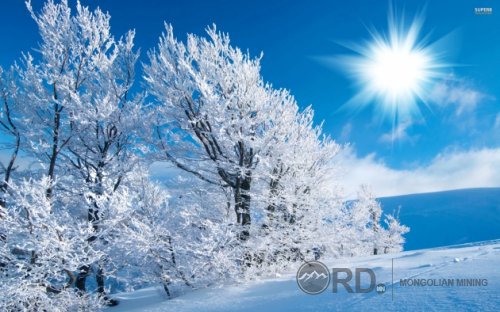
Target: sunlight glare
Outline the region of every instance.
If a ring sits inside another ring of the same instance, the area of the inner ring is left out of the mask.
[[[432,84],[438,78],[444,76],[443,68],[449,66],[441,62],[442,52],[436,52],[434,44],[429,44],[427,35],[422,39],[421,30],[424,18],[422,14],[418,14],[409,25],[404,23],[404,18],[398,19],[390,7],[388,21],[388,33],[384,35],[373,29],[369,29],[372,40],[363,44],[345,45],[357,54],[342,57],[337,59],[357,83],[360,89],[356,95],[343,106],[356,110],[372,104],[375,108],[375,112],[383,119],[390,119],[394,125],[403,122],[409,122],[413,119],[421,116],[419,105],[422,103],[426,104]]]

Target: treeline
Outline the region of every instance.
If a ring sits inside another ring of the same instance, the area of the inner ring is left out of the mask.
[[[145,64],[138,64],[139,52],[134,46],[134,30],[116,39],[111,32],[109,14],[77,4],[73,9],[65,2],[48,1],[38,13],[27,1],[28,10],[39,29],[40,43],[34,55],[26,53],[9,69],[0,69],[0,81],[2,146],[8,155],[2,165],[3,180],[0,185],[0,308],[11,311],[50,311],[97,310],[104,304],[117,304],[109,295],[111,285],[131,289],[161,283],[169,297],[186,288],[199,288],[223,281],[258,278],[275,274],[300,262],[325,256],[334,257],[384,253],[401,250],[405,228],[393,216],[387,216],[383,226],[380,206],[364,187],[359,200],[350,204],[343,203],[335,157],[341,148],[315,124],[311,107],[301,110],[289,90],[277,89],[264,81],[260,73],[260,57],[253,57],[230,44],[229,36],[209,26],[206,36],[188,35],[186,42],[175,39],[172,27],[167,24],[156,48],[149,51]],[[152,164],[175,167],[174,188],[153,181],[149,174]],[[87,280],[95,277],[97,288],[88,290]],[[137,67],[142,65],[141,76],[136,78]]]

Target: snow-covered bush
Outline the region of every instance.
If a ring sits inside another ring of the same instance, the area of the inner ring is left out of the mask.
[[[77,219],[56,204],[59,198],[55,197],[49,198],[45,195],[47,188],[52,182],[46,177],[39,180],[26,180],[16,184],[11,184],[9,188],[10,192],[6,202],[8,208],[5,215],[0,221],[0,231],[2,235],[0,257],[2,264],[0,290],[2,294],[0,301],[0,310],[7,311],[64,311],[85,309],[90,308],[95,309],[99,303],[99,299],[90,294],[82,294],[77,292],[71,287],[83,259],[90,262],[96,262],[104,255],[87,244],[87,238],[94,232],[90,223],[85,219]]]
[[[182,189],[182,195],[174,191],[167,191],[156,183],[151,182],[146,174],[136,171],[134,176],[118,190],[106,197],[100,197],[97,201],[100,207],[105,207],[100,224],[100,239],[97,243],[107,256],[103,266],[106,276],[112,277],[127,289],[133,289],[155,284],[162,284],[168,295],[173,296],[185,288],[199,288],[234,277],[237,271],[238,244],[237,233],[225,217],[227,211],[217,215],[217,204],[221,200],[215,196],[206,199],[205,194],[214,192],[198,181],[190,182],[192,190]]]

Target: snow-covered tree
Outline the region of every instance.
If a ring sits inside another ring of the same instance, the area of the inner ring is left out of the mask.
[[[331,229],[336,216],[340,211],[339,191],[334,187],[334,179],[336,172],[336,166],[334,160],[339,148],[334,141],[323,135],[321,126],[313,126],[313,111],[310,107],[301,112],[292,109],[282,114],[282,120],[286,125],[286,129],[280,128],[282,135],[278,135],[266,154],[265,169],[269,172],[265,183],[267,187],[264,192],[265,211],[266,217],[262,225],[264,234],[273,237],[265,249],[271,256],[272,263],[277,256],[289,261],[303,260],[307,258],[319,257],[322,250],[326,248],[319,234],[329,237],[329,241],[335,240],[331,233],[327,233],[324,229]],[[293,108],[298,105],[289,105]]]
[[[400,224],[399,217],[399,209],[394,215],[388,214],[384,220],[387,228],[385,237],[383,239],[383,243],[384,253],[399,252],[403,250],[403,246],[405,242],[405,239],[403,235],[409,232],[410,228],[404,225]]]
[[[380,204],[367,185],[362,185],[359,192],[356,201],[347,203],[347,209],[345,233],[345,241],[343,242],[344,252],[352,255],[361,254],[376,254],[379,252],[382,238],[385,234],[380,224],[380,218],[382,211]]]
[[[149,54],[150,63],[144,69],[149,92],[154,95],[159,104],[157,112],[156,145],[164,160],[172,162],[179,168],[195,175],[206,182],[228,188],[233,196],[233,206],[236,216],[236,223],[243,227],[240,238],[245,241],[249,235],[248,229],[251,223],[251,209],[252,187],[259,178],[256,174],[256,168],[262,160],[264,150],[272,143],[277,132],[273,130],[280,126],[280,117],[284,109],[295,109],[289,105],[289,93],[283,90],[274,90],[270,85],[265,84],[260,74],[260,58],[252,59],[249,54],[231,46],[228,35],[217,32],[215,26],[207,29],[208,39],[189,34],[186,44],[174,38],[172,27],[167,24],[165,34],[161,37],[158,49]]]
[[[375,254],[401,251],[404,243],[403,235],[409,231],[409,228],[400,224],[397,217],[387,213],[384,218],[385,227],[382,223],[382,209],[380,204],[367,186],[363,185],[358,193],[358,197],[356,201],[348,203],[346,209],[346,214],[343,244],[345,248],[344,252],[349,255],[366,254]]]
[[[80,140],[72,146],[80,146],[89,140],[82,140],[82,136],[99,135],[101,146],[119,136],[122,129],[115,130],[109,119],[119,120],[121,108],[127,106],[128,97],[134,74],[133,66],[138,56],[132,51],[133,43],[133,32],[129,33],[124,39],[117,42],[110,32],[109,15],[98,9],[92,11],[77,2],[74,13],[65,0],[56,3],[51,0],[46,2],[40,12],[36,13],[28,0],[27,7],[40,32],[41,40],[37,55],[25,54],[19,69],[19,101],[22,107],[25,121],[22,133],[29,143],[27,150],[43,164],[46,170],[45,174],[53,180],[57,177],[57,170],[65,171],[59,165],[62,153],[70,154],[71,141]],[[95,145],[87,147],[94,155],[77,155],[78,160],[100,157]],[[92,121],[106,119],[95,126]],[[54,188],[50,187],[47,191],[49,197],[52,193]],[[83,132],[82,127],[88,128]]]
[[[21,133],[27,144],[25,149],[41,163],[51,181],[60,180],[60,190],[69,198],[77,198],[94,228],[98,233],[102,210],[97,204],[96,198],[108,195],[117,189],[138,161],[136,135],[140,130],[144,117],[141,113],[142,98],[131,95],[138,53],[133,48],[134,31],[129,32],[117,41],[110,32],[110,15],[98,9],[91,10],[77,2],[75,11],[70,8],[67,1],[47,1],[40,12],[35,12],[28,0],[27,7],[38,27],[42,39],[37,57],[27,54],[18,70],[19,99],[25,121]],[[77,288],[84,290],[86,277],[89,273],[90,264],[82,263],[81,271],[76,281]],[[104,279],[98,268],[96,274],[99,292],[104,292]],[[47,196],[54,196],[54,187],[49,184]],[[87,237],[90,244],[96,239],[97,235]]]
[[[127,34],[124,41],[119,41],[115,44],[107,67],[102,67],[99,72],[95,72],[93,77],[85,82],[85,92],[81,93],[79,102],[75,103],[72,117],[73,129],[75,133],[64,155],[71,164],[67,174],[73,174],[77,186],[84,184],[84,188],[75,188],[82,193],[74,195],[84,196],[88,201],[88,218],[93,224],[94,228],[98,232],[104,208],[99,206],[97,198],[109,195],[118,189],[127,177],[128,173],[141,161],[136,155],[138,147],[137,133],[141,131],[142,119],[140,98],[136,99],[129,99],[134,76],[134,66],[138,56],[133,50],[133,32]],[[77,282],[77,287],[85,289],[85,277],[88,273],[88,266],[84,266],[83,271]],[[103,278],[98,269],[97,273],[98,291],[104,292]],[[90,237],[88,242],[93,242],[96,237]]]
[[[334,184],[336,169],[334,160],[339,148],[333,140],[323,135],[321,127],[313,124],[313,111],[310,107],[301,112],[293,96],[286,90],[277,90],[264,82],[260,74],[260,58],[253,59],[239,49],[231,46],[228,35],[218,33],[214,27],[207,29],[208,38],[188,34],[187,44],[174,38],[172,27],[168,25],[157,49],[149,54],[150,62],[145,68],[148,89],[158,103],[156,113],[155,143],[160,160],[165,160],[205,182],[217,186],[233,197],[228,203],[236,211],[236,224],[244,226],[240,238],[247,239],[251,227],[254,234],[261,236],[254,242],[244,243],[248,251],[243,262],[251,266],[260,266],[264,263],[276,263],[276,257],[283,258],[278,263],[301,260],[313,254],[317,256],[326,249],[337,249],[332,242],[333,229],[342,230],[339,222],[341,212],[340,193]],[[320,239],[319,232],[325,237],[330,237],[329,241]],[[258,221],[251,225],[252,216]]]

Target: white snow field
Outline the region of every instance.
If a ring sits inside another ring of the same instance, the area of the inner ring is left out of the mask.
[[[175,298],[168,300],[161,288],[149,288],[129,293],[121,293],[116,296],[120,301],[120,305],[108,309],[109,312],[150,311],[173,311],[177,312],[206,311],[250,311],[254,312],[281,311],[500,311],[500,239],[431,249],[414,250],[393,254],[342,259],[322,260],[330,269],[343,267],[350,268],[369,268],[374,270],[377,284],[382,283],[386,285],[386,293],[379,294],[375,291],[357,294],[349,293],[339,284],[339,293],[333,293],[332,282],[326,291],[318,295],[308,295],[300,290],[296,281],[296,269],[275,278],[219,287],[214,287],[188,292]],[[362,289],[367,287],[369,280],[365,274],[361,276]],[[406,286],[401,285],[401,279],[412,279]],[[418,281],[435,285],[416,286]],[[445,285],[444,278],[449,283],[454,285]],[[469,286],[457,284],[469,282]],[[354,277],[350,284],[354,288]],[[392,277],[392,260],[394,272]],[[412,281],[414,286],[409,286]]]

